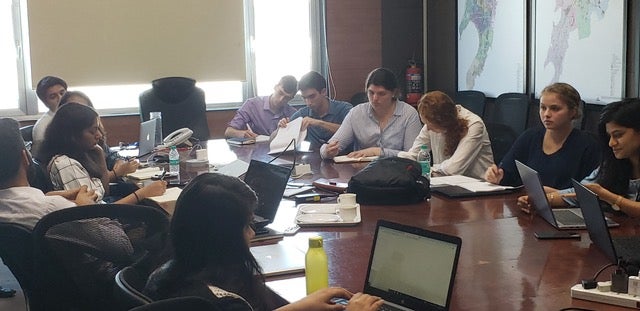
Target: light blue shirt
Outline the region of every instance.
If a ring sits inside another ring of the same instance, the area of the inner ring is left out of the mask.
[[[345,118],[342,124],[338,130],[329,141],[339,141],[339,155],[353,143],[353,151],[365,149],[371,147],[381,147],[381,157],[387,157],[396,156],[401,151],[408,151],[420,131],[422,126],[416,109],[404,102],[397,100],[395,110],[387,126],[382,131],[378,122],[373,113],[373,108],[369,102],[358,105],[352,108]],[[322,158],[329,158],[325,151],[327,146],[325,143],[320,149]]]

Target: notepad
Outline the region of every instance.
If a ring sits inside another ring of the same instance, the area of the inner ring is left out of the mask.
[[[303,140],[306,138],[307,130],[301,130],[302,122],[302,118],[297,118],[287,124],[287,127],[283,128],[279,128],[275,136],[271,141],[269,154],[281,152],[287,150],[294,151],[294,146],[290,146],[292,140],[295,140],[295,147],[299,149]]]
[[[448,197],[455,198],[468,197],[484,195],[508,193],[516,190],[522,187],[517,187],[498,185],[474,178],[460,175],[452,175],[450,176],[432,177],[430,181],[431,190],[432,192],[442,194]]]
[[[344,156],[337,156],[333,158],[334,162],[336,163],[357,162],[370,162],[378,159],[378,156],[358,157],[349,157],[346,155],[342,155]]]
[[[165,210],[168,214],[172,215],[175,209],[175,204],[178,198],[182,191],[182,189],[176,187],[168,188],[163,195],[151,197],[146,198],[152,201]]]
[[[146,168],[138,169],[134,172],[129,174],[127,174],[127,177],[141,180],[145,179],[149,179],[153,177],[161,172],[160,167],[148,167]]]

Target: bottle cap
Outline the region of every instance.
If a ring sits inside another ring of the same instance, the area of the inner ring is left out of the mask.
[[[312,248],[321,248],[323,245],[323,238],[320,236],[314,236],[309,238],[309,247]]]
[[[427,149],[427,145],[421,145],[420,149],[422,150],[426,150]]]

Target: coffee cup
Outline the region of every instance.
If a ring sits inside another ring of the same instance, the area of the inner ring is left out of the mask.
[[[198,149],[200,150],[196,150],[196,159],[200,161],[207,161],[208,159],[208,153],[207,149]]]
[[[356,194],[352,193],[343,193],[345,194],[340,194],[337,199],[338,204],[341,209],[348,209],[355,208],[357,203],[356,202]]]

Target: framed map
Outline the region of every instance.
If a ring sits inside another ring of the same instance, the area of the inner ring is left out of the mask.
[[[525,0],[458,0],[457,4],[458,10],[458,90],[475,90],[484,92],[486,96],[494,97],[507,92],[525,92],[526,58],[526,11]]]
[[[575,87],[581,95],[582,99],[590,103],[607,103],[623,97],[625,78],[625,11],[625,0],[571,0],[559,1],[537,0],[535,6],[534,82],[535,96],[539,97],[541,91],[545,86],[555,82],[566,82]]]

